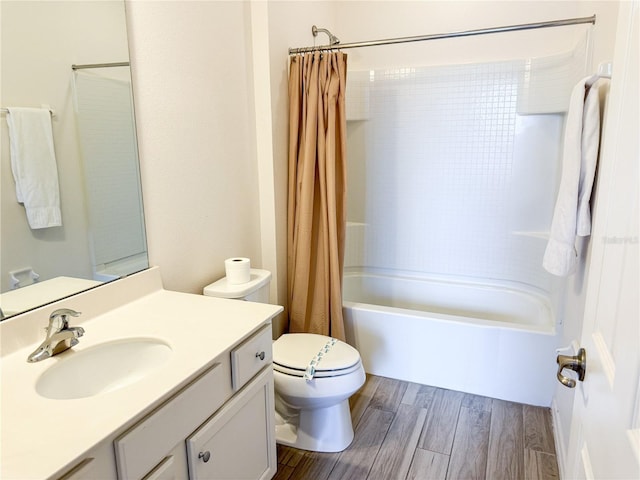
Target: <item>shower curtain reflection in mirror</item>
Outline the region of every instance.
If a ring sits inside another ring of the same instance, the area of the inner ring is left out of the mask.
[[[114,67],[79,70],[74,71],[74,84],[76,119],[82,154],[90,233],[92,260],[94,278],[106,281],[144,269],[148,266],[139,170],[129,67]]]

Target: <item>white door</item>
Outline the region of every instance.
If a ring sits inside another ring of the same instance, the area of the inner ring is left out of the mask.
[[[640,133],[638,118],[639,92],[638,60],[640,56],[638,30],[640,1],[621,2],[613,66],[613,73],[602,149],[598,186],[599,193],[591,239],[592,255],[581,345],[586,351],[586,376],[576,389],[568,456],[567,479],[640,479],[640,352],[639,279],[638,208],[640,155],[638,146]]]

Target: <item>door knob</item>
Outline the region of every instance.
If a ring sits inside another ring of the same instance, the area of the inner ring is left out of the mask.
[[[557,378],[563,385],[569,388],[574,388],[576,385],[576,381],[563,375],[562,372],[565,368],[575,371],[578,375],[578,380],[583,382],[586,370],[586,352],[584,348],[580,348],[575,356],[558,355],[557,358],[558,367]]]

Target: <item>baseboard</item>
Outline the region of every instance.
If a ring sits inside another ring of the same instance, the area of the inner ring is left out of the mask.
[[[565,444],[561,427],[560,426],[559,411],[557,406],[555,396],[552,400],[551,408],[553,428],[553,432],[556,452],[556,458],[559,472],[559,479],[561,480],[565,478],[566,467],[565,463],[567,458],[566,455]]]

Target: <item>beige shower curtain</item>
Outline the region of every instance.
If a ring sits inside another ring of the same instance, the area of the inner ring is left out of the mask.
[[[291,58],[289,82],[289,150],[288,215],[288,263],[289,331],[317,333],[344,340],[345,335],[342,311],[342,280],[346,219],[346,131],[345,98],[347,55],[340,52],[315,52]]]

